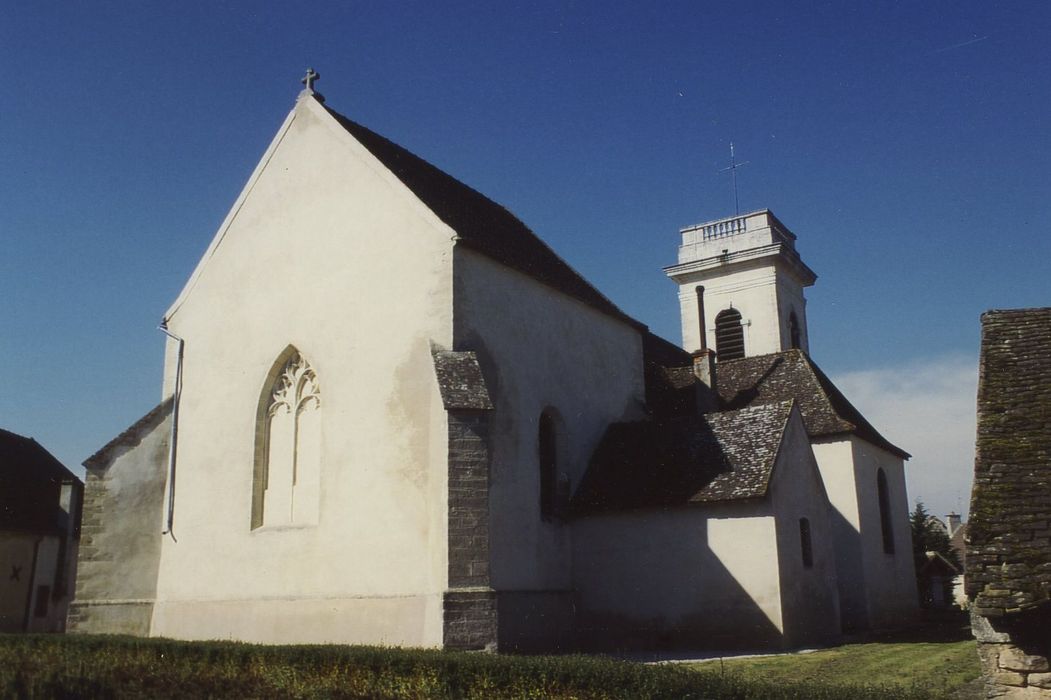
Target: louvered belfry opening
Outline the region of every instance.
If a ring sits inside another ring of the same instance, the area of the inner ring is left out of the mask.
[[[739,359],[745,357],[743,329],[741,322],[741,314],[736,310],[731,308],[720,312],[715,318],[716,332],[716,352],[719,360],[726,360]]]

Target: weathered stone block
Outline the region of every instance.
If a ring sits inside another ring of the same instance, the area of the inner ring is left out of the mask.
[[[1028,685],[1039,688],[1051,690],[1051,673],[1030,673],[1027,678]]]
[[[992,682],[999,685],[1018,687],[1024,687],[1026,684],[1026,675],[1021,673],[1006,671],[1001,671],[993,674],[991,677]]]
[[[1006,643],[1010,642],[1010,636],[1005,633],[997,631],[986,617],[971,613],[971,626],[972,632],[977,641],[988,643]]]
[[[1030,655],[1012,645],[1007,645],[999,652],[999,668],[1012,671],[1033,672],[1046,672],[1051,670],[1047,657]]]

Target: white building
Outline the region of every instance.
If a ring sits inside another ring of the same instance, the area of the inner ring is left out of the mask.
[[[802,287],[814,279],[790,246],[791,235],[767,212],[732,220],[726,244],[772,235],[781,252],[747,254],[770,282],[717,286],[734,264],[705,261],[703,250],[671,272],[682,285],[707,284],[711,309],[739,308],[749,322],[742,360],[715,363],[712,352],[688,353],[655,337],[591,286],[508,211],[393,143],[327,108],[318,95],[305,90],[270,145],[186,286],[165,316],[169,340],[162,404],[87,461],[89,491],[114,514],[82,559],[72,623],[76,630],[273,642],[374,643],[463,648],[558,648],[663,644],[778,647],[836,638],[842,589],[851,589],[847,619],[853,626],[900,623],[915,605],[901,452],[881,438],[787,338],[807,339]],[[757,361],[796,368],[806,385],[775,390],[749,376]],[[688,351],[697,315],[684,301],[684,335]],[[753,220],[771,223],[767,234],[750,229]],[[855,583],[839,587],[840,566]]]

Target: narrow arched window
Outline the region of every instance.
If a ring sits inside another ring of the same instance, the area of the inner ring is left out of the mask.
[[[789,320],[789,327],[791,348],[796,349],[801,348],[801,333],[798,318],[794,311],[790,313]]]
[[[799,523],[802,562],[805,568],[811,568],[813,564],[813,555],[810,522],[807,518],[800,518]]]
[[[316,524],[318,520],[321,442],[321,399],[318,378],[313,368],[295,348],[290,347],[283,353],[268,375],[257,413],[256,446],[256,462],[254,472],[252,526],[302,524]]]
[[[887,481],[884,471],[881,467],[877,472],[877,490],[883,548],[884,553],[889,554],[894,554],[894,548],[893,529],[891,516],[890,499]]]
[[[716,334],[716,351],[719,360],[729,360],[743,358],[745,354],[744,349],[744,339],[743,328],[741,324],[741,314],[736,310],[732,308],[720,312],[715,318]]]
[[[540,503],[540,512],[542,520],[550,520],[556,515],[557,505],[558,452],[556,420],[550,411],[545,411],[540,415],[538,431],[538,452]]]

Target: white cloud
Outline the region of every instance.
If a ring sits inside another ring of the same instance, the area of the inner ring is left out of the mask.
[[[912,362],[901,367],[849,371],[833,377],[833,381],[877,429],[892,442],[913,455],[906,465],[910,508],[919,500],[934,514],[942,516],[951,511],[965,513],[968,507],[974,466],[975,416],[977,381],[977,357],[951,355]]]

